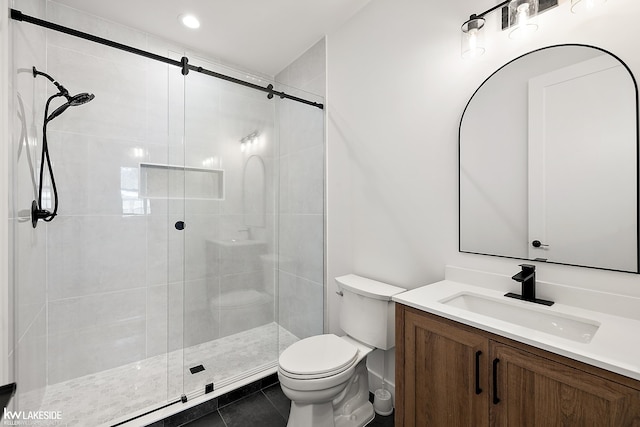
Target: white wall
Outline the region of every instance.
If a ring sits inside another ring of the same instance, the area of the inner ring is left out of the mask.
[[[496,69],[513,58],[536,48],[559,43],[581,43],[599,46],[619,56],[640,77],[640,56],[633,42],[635,22],[640,13],[640,3],[635,0],[609,1],[597,14],[571,15],[568,0],[560,0],[560,6],[540,16],[540,30],[529,41],[514,41],[492,30],[497,27],[493,14],[487,22],[487,53],[476,61],[463,61],[460,56],[460,25],[473,13],[479,13],[496,3],[467,0],[374,0],[340,29],[328,35],[328,229],[327,233],[328,255],[327,273],[330,329],[339,332],[334,277],[351,272],[408,288],[412,288],[443,279],[445,265],[450,264],[508,274],[518,271],[518,260],[458,253],[458,169],[457,136],[459,121],[464,107],[476,88]],[[538,269],[540,280],[566,283],[574,286],[640,296],[640,279],[637,275],[563,266],[541,264]],[[378,372],[382,370],[379,358],[373,358],[370,368]],[[392,357],[387,357],[386,377],[392,376]]]

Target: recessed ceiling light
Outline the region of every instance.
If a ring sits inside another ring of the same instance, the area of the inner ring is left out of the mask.
[[[178,20],[185,26],[192,29],[196,29],[200,27],[200,22],[196,16],[189,14],[182,14],[178,16]]]

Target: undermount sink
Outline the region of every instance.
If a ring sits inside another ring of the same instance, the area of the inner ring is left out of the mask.
[[[547,311],[543,308],[533,307],[524,302],[502,300],[468,292],[464,292],[444,299],[440,303],[499,320],[578,342],[589,343],[600,326],[598,322],[591,320]]]

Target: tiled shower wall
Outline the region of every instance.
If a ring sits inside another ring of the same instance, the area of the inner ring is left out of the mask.
[[[323,333],[324,287],[324,199],[325,154],[323,110],[295,103],[280,103],[277,110],[280,129],[280,177],[279,230],[280,244],[279,249],[280,261],[278,273],[279,283],[279,324],[300,338]],[[326,88],[326,44],[323,38],[276,76],[276,81],[312,93],[324,96]]]
[[[43,107],[39,96],[47,85],[43,79],[33,79],[32,66],[42,70],[46,69],[45,31],[36,27],[14,25],[12,35],[12,51],[13,59],[11,77],[13,93],[18,95],[13,97],[12,132],[9,167],[10,178],[9,223],[10,283],[17,284],[10,287],[13,293],[14,327],[11,332],[16,335],[11,340],[14,344],[14,359],[16,378],[19,383],[17,400],[21,410],[38,410],[46,384],[46,227],[42,225],[35,229],[31,226],[30,213],[31,203],[36,197],[34,177],[40,155]],[[20,5],[25,13],[44,18],[45,8],[43,0],[23,0]]]
[[[51,124],[48,134],[60,200],[59,215],[48,227],[48,383],[51,384],[139,360],[166,350],[166,339],[158,339],[147,319],[155,314],[147,300],[153,298],[152,285],[166,282],[166,257],[159,266],[150,262],[149,249],[160,246],[159,233],[150,233],[149,229],[158,215],[166,221],[166,201],[146,203],[138,198],[138,162],[166,163],[168,139],[167,124],[167,67],[146,59],[55,32],[47,32],[47,71],[69,89],[70,93],[87,92],[95,94],[96,99],[85,105],[71,108]],[[126,28],[107,24],[52,2],[47,2],[47,19],[83,31],[90,32],[148,50],[159,49],[145,34]],[[156,284],[150,280],[157,277],[149,272],[159,273]]]
[[[74,89],[95,93],[95,101],[67,112],[51,128],[61,202],[61,215],[49,226],[48,247],[49,312],[48,331],[48,379],[51,384],[214,339],[240,330],[224,328],[231,322],[218,307],[223,294],[254,286],[256,275],[262,284],[262,270],[228,270],[234,259],[220,258],[219,242],[247,237],[243,233],[242,196],[243,156],[239,147],[240,137],[259,129],[265,142],[259,150],[267,165],[273,162],[273,103],[257,93],[195,73],[183,78],[180,69],[53,32],[47,36],[48,71]],[[180,189],[163,197],[144,199],[140,197],[139,162],[224,169],[225,200],[217,200],[218,196],[181,199],[190,183],[172,175],[168,187]],[[49,1],[47,15],[50,20],[154,52],[179,58],[183,51],[137,31],[102,21]],[[253,236],[262,238],[264,252],[273,251],[273,221],[252,229]],[[211,69],[216,66],[189,54],[190,61]],[[260,313],[261,323],[274,320],[272,301],[267,315]],[[186,227],[182,233],[172,226],[177,221],[185,221]]]
[[[282,324],[300,337],[322,332],[323,240],[323,111],[284,100],[268,100],[264,94],[194,73],[183,79],[178,69],[93,43],[18,23],[14,48],[15,85],[26,111],[16,123],[13,158],[17,157],[10,230],[14,231],[20,345],[16,356],[23,391],[33,390],[33,408],[37,408],[44,386],[203,342],[282,317]],[[71,108],[49,125],[49,144],[60,197],[59,216],[52,222],[32,230],[27,209],[34,197],[32,177],[40,156],[43,103],[54,87],[43,78],[34,79],[28,71],[34,65],[52,75],[73,93],[90,92],[97,97],[89,104]],[[223,169],[225,176],[225,199],[182,199],[180,194],[166,194],[177,198],[140,198],[139,166],[141,162]],[[155,53],[180,58],[183,50],[132,29],[112,24],[55,3],[41,0],[16,0],[15,7],[27,13]],[[324,42],[280,74],[284,83],[310,86],[324,71]],[[264,216],[246,215],[243,182],[250,161],[264,168]],[[242,152],[239,139],[255,131],[260,133],[260,144]],[[191,62],[229,75],[236,73],[188,53]],[[237,298],[249,295],[255,302],[238,307]],[[174,229],[173,224],[182,219],[188,225],[182,233]],[[250,240],[244,249],[229,243],[235,239]],[[274,276],[278,255],[286,262]],[[274,278],[283,282],[278,300]],[[18,138],[26,127],[29,144]],[[277,147],[278,136],[287,146]],[[314,93],[325,93],[315,84]],[[308,67],[296,71],[296,64]],[[283,187],[278,201],[278,185]]]

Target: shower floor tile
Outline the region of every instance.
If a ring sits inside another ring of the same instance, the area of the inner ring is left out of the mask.
[[[179,399],[182,393],[188,395],[195,391],[203,391],[206,384],[213,383],[215,388],[228,385],[240,379],[275,366],[278,353],[299,339],[274,322],[250,330],[180,350],[146,359],[112,369],[47,386],[40,410],[62,411],[62,426],[89,426],[108,425],[113,421],[145,412],[169,401]],[[189,369],[201,364],[205,369],[193,374]]]

